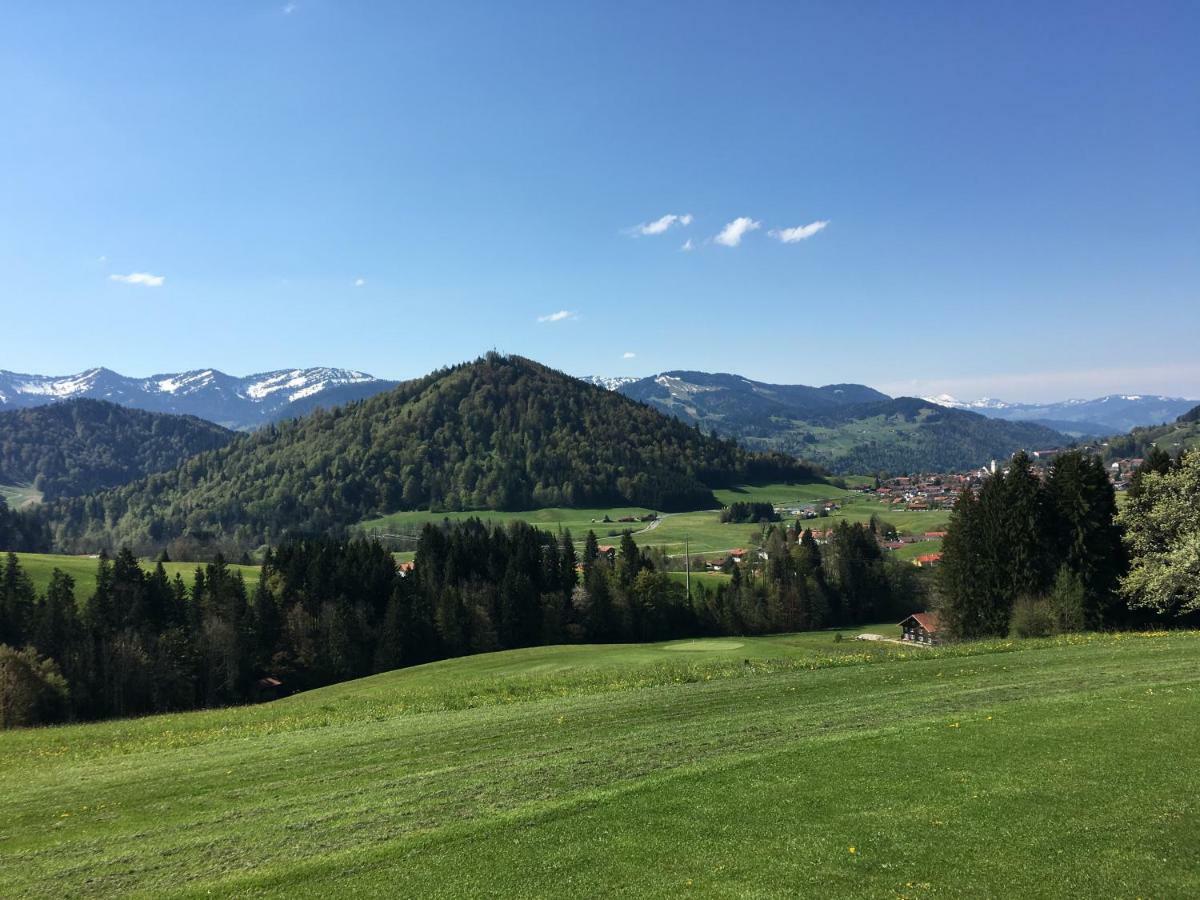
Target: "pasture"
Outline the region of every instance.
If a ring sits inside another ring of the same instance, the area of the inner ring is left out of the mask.
[[[16,553],[21,567],[30,577],[39,594],[44,592],[49,584],[52,572],[56,567],[74,578],[77,599],[82,602],[95,591],[98,560],[97,556],[75,556],[52,554]],[[163,564],[169,577],[174,578],[176,573],[181,574],[190,589],[196,568],[204,565],[192,562],[168,562]],[[229,564],[230,570],[240,572],[251,595],[260,578],[260,567]],[[153,571],[155,564],[153,560],[140,560],[145,571]]]
[[[30,485],[0,484],[0,497],[3,497],[10,509],[19,509],[26,506],[40,503],[42,499],[42,493]]]
[[[113,896],[669,896],[975,897],[982,896],[1196,896],[1200,891],[1200,781],[1194,731],[1200,715],[1200,634],[1183,632],[994,642],[930,650],[842,641],[826,633],[674,642],[663,645],[551,647],[477,656],[379,675],[260,706],[8,733],[0,737],[0,788],[6,801],[0,848],[0,894],[6,897]]]
[[[555,533],[568,527],[580,548],[588,530],[594,530],[601,543],[614,543],[625,529],[632,531],[635,542],[641,547],[659,547],[674,556],[684,553],[685,539],[690,553],[701,555],[754,546],[759,536],[758,525],[721,523],[718,509],[661,515],[657,523],[622,523],[616,520],[629,516],[639,517],[651,511],[640,507],[574,509],[556,508],[511,512],[480,511],[447,513],[423,511],[400,512],[359,523],[362,532],[398,535],[413,543],[424,523],[475,517],[498,524],[522,519],[535,527]],[[812,505],[824,500],[834,500],[843,507],[827,517],[807,521],[808,526],[819,529],[832,527],[839,519],[866,523],[874,514],[896,526],[902,533],[920,536],[927,531],[944,530],[949,518],[949,510],[913,511],[885,506],[872,497],[825,484],[777,484],[747,485],[713,492],[721,503],[727,505],[737,501],[768,502],[787,509]],[[785,511],[783,521],[790,520]]]

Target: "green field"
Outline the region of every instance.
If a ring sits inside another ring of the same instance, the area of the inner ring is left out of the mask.
[[[477,517],[497,524],[520,519],[552,533],[568,527],[580,546],[588,530],[594,530],[601,542],[612,542],[624,529],[632,530],[637,545],[645,547],[659,546],[674,555],[683,554],[686,538],[689,553],[702,555],[752,546],[757,542],[758,527],[747,524],[721,524],[718,509],[665,515],[655,524],[616,522],[622,516],[641,516],[650,510],[626,507],[578,509],[554,508],[520,512],[500,512],[490,511],[443,513],[417,511],[397,513],[360,523],[360,527],[368,532],[404,535],[413,540],[424,523]],[[840,520],[866,522],[875,514],[896,526],[903,533],[921,535],[925,532],[943,530],[949,520],[949,510],[911,511],[886,507],[872,497],[825,484],[764,484],[714,491],[720,503],[727,505],[735,501],[768,502],[783,507],[812,505],[821,500],[835,500],[844,507],[826,518],[811,520],[805,524],[820,529],[830,527]],[[606,515],[614,521],[607,523],[601,521]]]
[[[71,556],[52,554],[17,553],[21,567],[31,578],[38,592],[44,592],[49,584],[53,569],[58,568],[72,576],[75,581],[77,598],[82,601],[95,591],[98,560],[96,556]],[[189,587],[198,564],[191,562],[170,562],[163,564],[169,576],[173,578],[176,573],[180,573]],[[259,581],[260,569],[256,566],[229,565],[230,570],[241,572],[250,592]],[[154,561],[143,560],[142,565],[148,571],[153,571]]]
[[[472,657],[381,675],[261,706],[3,734],[0,740],[0,781],[5,813],[0,829],[0,896],[511,896],[532,897],[663,896],[977,897],[1070,896],[1180,897],[1200,895],[1200,754],[1194,736],[1200,713],[1200,634],[1178,632],[995,643],[932,651],[834,641],[829,633],[690,641],[658,645],[541,648]]]
[[[457,521],[473,518],[496,524],[522,520],[538,528],[553,532],[567,528],[582,540],[588,530],[594,530],[599,537],[609,530],[616,532],[625,528],[641,529],[642,523],[622,524],[614,520],[626,516],[640,517],[652,511],[639,507],[599,508],[576,509],[557,507],[515,512],[486,510],[482,511],[448,512],[412,511],[395,513],[362,522],[358,527],[368,532],[391,534],[416,535],[427,522]],[[610,524],[602,522],[606,514],[614,521]]]
[[[0,484],[0,494],[11,509],[17,509],[41,502],[42,494],[30,485],[22,485]]]

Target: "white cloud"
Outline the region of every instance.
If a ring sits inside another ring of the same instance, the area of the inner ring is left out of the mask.
[[[694,217],[690,214],[667,214],[654,221],[638,225],[626,230],[630,234],[636,236],[650,236],[662,234],[669,230],[673,225],[687,226],[692,223]]]
[[[626,351],[623,355],[622,359],[632,359],[636,357],[636,353],[630,351]]]
[[[688,252],[692,251],[694,249],[694,245],[692,239],[688,238],[683,244],[680,249],[683,251]]]
[[[139,272],[135,272],[127,275],[113,274],[109,276],[110,280],[127,284],[136,285],[140,285],[148,287],[161,287],[165,282],[165,276],[155,275],[149,273]]]
[[[806,239],[821,231],[829,224],[829,220],[819,220],[806,225],[789,228],[771,230],[767,233],[783,243],[795,243]]]
[[[738,217],[727,224],[713,240],[717,243],[729,247],[735,247],[739,245],[744,235],[761,227],[761,223],[748,217]]]
[[[289,2],[282,7],[282,11],[284,15],[289,15],[296,11],[297,7],[295,3],[291,3]]]
[[[553,313],[537,317],[538,323],[552,323],[577,318],[577,314],[571,311],[561,310]]]
[[[353,285],[356,287],[363,287],[366,283],[365,279],[361,277],[354,279]]]
[[[102,263],[106,263],[108,259],[106,255],[102,255],[97,258],[97,262]]]

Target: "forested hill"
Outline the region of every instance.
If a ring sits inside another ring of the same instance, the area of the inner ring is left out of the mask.
[[[121,485],[151,473],[175,467],[188,456],[225,446],[234,436],[233,432],[198,418],[145,412],[98,400],[79,399],[33,408],[0,412],[0,484],[30,484],[48,499],[82,494]]]
[[[947,408],[929,401],[906,397],[893,398],[860,384],[838,384],[819,387],[765,384],[734,375],[675,371],[617,386],[617,390],[712,433],[734,438],[750,449],[784,452],[805,457],[838,473],[942,471],[967,469],[1010,456],[1016,450],[1060,446],[1070,439],[1040,424],[990,419],[971,411]]]
[[[492,354],[475,362],[439,371],[358,403],[265,428],[220,450],[193,458],[176,470],[161,473],[116,490],[58,504],[52,512],[59,544],[80,551],[126,543],[139,548],[155,547],[181,535],[233,537],[246,547],[292,534],[333,532],[370,516],[405,509],[527,509],[548,506],[638,505],[663,510],[717,506],[710,489],[746,479],[817,479],[816,470],[787,456],[751,454],[731,441],[714,438],[633,400],[589,385],[526,359]]]

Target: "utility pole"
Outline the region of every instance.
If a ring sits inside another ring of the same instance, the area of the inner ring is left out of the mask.
[[[685,533],[685,574],[686,592],[689,603],[691,599],[690,590],[690,558],[688,537]]]

